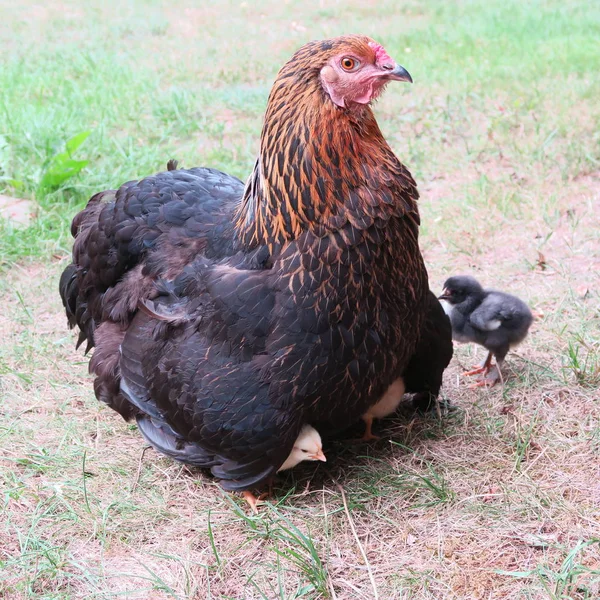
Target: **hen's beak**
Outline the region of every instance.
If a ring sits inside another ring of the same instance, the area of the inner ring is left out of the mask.
[[[390,80],[403,81],[412,83],[413,81],[411,76],[405,68],[397,64],[389,65],[390,69],[388,70],[386,69],[385,77]]]
[[[450,292],[446,287],[438,298],[440,300],[450,300],[451,296]]]
[[[317,453],[309,456],[310,460],[318,460],[324,462],[326,462],[326,458],[321,448]]]

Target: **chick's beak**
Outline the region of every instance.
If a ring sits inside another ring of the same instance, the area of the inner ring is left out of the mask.
[[[446,287],[438,298],[440,300],[449,300],[451,296],[450,292]]]
[[[309,457],[313,460],[318,460],[324,462],[326,462],[326,458],[321,448],[319,451],[315,454],[314,454]]]
[[[395,63],[395,64],[389,66],[385,73],[385,77],[390,80],[403,81],[412,83],[413,81],[411,76],[406,69],[399,64]]]

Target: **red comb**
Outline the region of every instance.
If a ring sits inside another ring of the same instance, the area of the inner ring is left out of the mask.
[[[389,62],[395,62],[388,54],[384,48],[379,44],[375,42],[369,42],[368,45],[375,51],[376,62],[381,64]]]

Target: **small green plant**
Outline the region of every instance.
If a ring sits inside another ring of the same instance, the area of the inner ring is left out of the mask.
[[[565,356],[563,358],[563,371],[565,375],[572,374],[579,385],[593,387],[600,384],[600,346],[596,343],[587,341],[580,335],[576,335],[573,340],[569,340]]]
[[[78,150],[89,136],[92,131],[83,131],[70,138],[65,145],[67,150],[56,154],[50,158],[45,167],[39,186],[41,190],[47,191],[56,189],[61,186],[64,182],[80,173],[89,163],[89,160],[77,160],[73,158],[73,154]]]
[[[327,586],[328,576],[327,569],[320,557],[318,550],[309,534],[305,534],[287,519],[274,510],[273,512],[278,515],[280,519],[277,523],[278,527],[273,530],[273,538],[282,544],[275,544],[273,549],[277,555],[290,561],[298,572],[303,574],[309,583],[303,586],[302,595],[313,591],[319,594],[321,598],[329,598],[329,591]]]
[[[397,487],[405,490],[407,494],[411,491],[417,494],[419,498],[417,506],[428,507],[451,502],[455,499],[456,495],[449,485],[443,474],[436,470],[433,463],[426,459],[413,449],[401,443],[391,440],[392,444],[407,450],[420,460],[421,466],[425,468],[420,472],[415,469],[414,473],[403,473],[394,475]]]
[[[540,565],[535,569],[527,571],[497,571],[498,574],[522,579],[525,578],[538,577],[550,600],[560,600],[570,598],[579,598],[583,600],[591,600],[598,597],[600,589],[600,570],[596,568],[591,568],[582,564],[578,557],[587,548],[594,545],[600,545],[600,539],[595,538],[587,541],[580,541],[570,550],[558,569],[554,570],[544,565]]]

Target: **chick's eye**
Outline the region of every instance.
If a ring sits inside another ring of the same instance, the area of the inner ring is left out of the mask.
[[[304,453],[308,453],[308,451],[304,449],[302,449],[300,450]]]
[[[360,62],[357,60],[353,58],[349,57],[345,57],[341,59],[341,65],[343,69],[347,71],[351,71],[355,70],[360,66]]]

